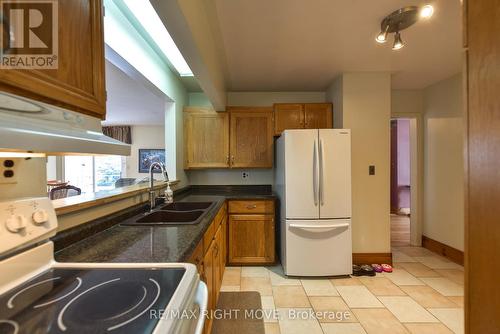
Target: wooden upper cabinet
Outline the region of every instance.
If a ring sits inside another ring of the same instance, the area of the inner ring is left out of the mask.
[[[41,101],[75,111],[104,119],[106,110],[105,69],[103,29],[103,7],[102,0],[58,0],[58,19],[59,23],[58,36],[58,68],[47,70],[24,70],[4,69],[0,70],[0,90]]]
[[[285,104],[281,103],[274,105],[274,123],[275,135],[278,136],[285,130],[290,129],[314,129],[333,128],[333,109],[331,103],[319,103],[297,104]]]
[[[274,104],[275,130],[275,135],[279,135],[286,129],[299,129],[304,128],[304,104]]]
[[[229,167],[229,117],[228,113],[218,113],[209,109],[197,108],[185,108],[184,117],[185,124],[184,128],[185,132],[185,168],[189,169],[202,168],[225,168]]]
[[[271,107],[227,107],[230,112],[230,151],[231,159],[230,163],[232,168],[273,168],[273,123],[272,119],[273,113]]]
[[[305,120],[304,127],[307,129],[324,129],[333,127],[333,119],[332,104],[326,103],[318,103],[316,104],[305,104],[304,108]]]

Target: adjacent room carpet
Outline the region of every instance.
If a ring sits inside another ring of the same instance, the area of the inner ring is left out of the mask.
[[[249,312],[262,309],[261,298],[259,292],[221,292],[218,300],[217,309],[230,311],[233,310],[240,310],[237,312],[232,311],[233,316],[232,319],[214,319],[212,330],[212,334],[225,334],[229,333],[248,334],[265,334],[264,320],[249,317],[245,317],[245,310],[248,310]],[[238,314],[237,318],[233,315]]]

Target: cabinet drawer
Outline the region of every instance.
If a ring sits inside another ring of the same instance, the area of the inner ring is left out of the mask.
[[[248,200],[243,201],[229,201],[229,213],[234,214],[232,213],[257,214],[274,214],[274,200],[254,200],[256,201]]]

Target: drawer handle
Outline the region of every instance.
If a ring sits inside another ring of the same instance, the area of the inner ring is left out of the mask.
[[[253,209],[257,208],[257,205],[255,204],[251,205],[247,205],[247,209]]]

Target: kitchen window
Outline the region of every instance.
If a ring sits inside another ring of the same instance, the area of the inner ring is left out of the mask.
[[[64,180],[70,184],[81,189],[83,193],[97,192],[114,189],[116,181],[121,178],[123,173],[124,157],[118,156],[66,156],[64,159]]]

